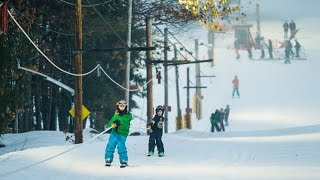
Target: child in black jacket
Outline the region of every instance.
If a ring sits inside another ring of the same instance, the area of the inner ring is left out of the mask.
[[[164,112],[164,110],[163,106],[159,105],[156,109],[156,114],[152,120],[151,123],[148,124],[148,128],[147,128],[150,134],[149,139],[149,146],[148,151],[149,149],[148,156],[150,156],[154,154],[154,152],[155,144],[157,147],[159,157],[165,156],[164,155],[164,149],[162,140],[163,126],[165,119],[163,116]]]

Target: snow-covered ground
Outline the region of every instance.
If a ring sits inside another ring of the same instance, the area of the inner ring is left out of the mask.
[[[319,100],[317,78],[320,74],[317,68],[320,64],[317,59],[320,55],[317,51],[310,51],[308,61],[294,61],[290,64],[285,64],[281,61],[249,61],[243,51],[241,60],[234,60],[234,50],[217,49],[217,61],[215,67],[203,66],[203,72],[209,73],[210,68],[217,78],[205,81],[208,88],[202,91],[204,96],[203,109],[203,119],[197,120],[193,117],[193,130],[182,130],[174,132],[175,125],[171,113],[169,121],[170,133],[163,135],[166,157],[147,157],[148,136],[129,136],[127,142],[130,167],[120,170],[117,153],[112,167],[104,167],[104,149],[109,135],[103,135],[98,138],[61,155],[43,162],[42,161],[69,150],[76,146],[64,141],[64,134],[60,132],[34,132],[5,135],[1,142],[6,143],[6,148],[0,148],[0,179],[69,179],[73,178],[80,179],[174,179],[286,179],[320,179],[320,145]],[[227,103],[231,105],[230,124],[223,133],[209,133],[210,126],[208,115],[216,108],[224,107]],[[231,99],[231,80],[236,73],[239,76],[241,99]],[[95,135],[84,130],[85,142]],[[185,75],[181,75],[181,82],[184,82]],[[186,97],[181,89],[181,97]],[[175,91],[172,86],[169,91]],[[133,123],[133,130],[137,123]],[[157,96],[161,96],[160,91]]]
[[[320,107],[319,82],[320,52],[318,46],[314,46],[319,38],[317,34],[308,33],[308,30],[314,30],[309,21],[300,20],[298,24],[305,26],[298,36],[306,50],[307,60],[296,60],[289,64],[284,64],[284,60],[258,60],[252,61],[248,59],[246,51],[241,51],[241,58],[236,61],[234,49],[226,49],[233,41],[232,34],[217,35],[216,46],[216,62],[214,68],[207,64],[201,64],[201,75],[213,75],[217,77],[202,79],[202,85],[208,87],[201,90],[203,97],[203,114],[202,119],[198,120],[192,114],[192,130],[185,129],[175,132],[175,118],[177,109],[174,68],[169,68],[169,105],[173,108],[169,115],[169,133],[162,135],[165,149],[165,157],[147,157],[148,141],[148,136],[128,136],[127,143],[130,168],[120,169],[117,152],[112,167],[104,167],[104,151],[109,135],[105,134],[91,141],[87,141],[96,135],[89,133],[89,129],[84,129],[84,144],[76,145],[64,141],[65,135],[61,132],[32,132],[17,134],[6,134],[0,141],[7,146],[0,149],[0,180],[32,179],[128,179],[132,180],[151,179],[258,179],[320,179]],[[217,108],[224,108],[228,103],[231,107],[230,118],[230,126],[226,126],[226,132],[216,133],[210,133],[209,115]],[[179,66],[181,110],[184,114],[186,106],[186,90],[182,87],[186,86],[186,66]],[[262,25],[266,37],[274,39],[280,38],[282,21],[276,27],[274,22]],[[185,37],[186,46],[192,49],[193,39],[198,38],[200,42],[206,42],[206,32],[202,29],[194,32],[191,37]],[[164,104],[163,84],[154,84],[154,105]],[[235,74],[239,76],[240,82],[240,90],[241,98],[231,99],[232,86],[231,82]],[[146,120],[146,99],[136,99],[141,108],[134,110],[134,114]],[[131,132],[138,131],[145,131],[145,123],[137,118],[132,121]],[[190,65],[191,81],[195,86],[195,65]],[[199,58],[206,58],[206,48],[201,45]],[[194,88],[190,93],[191,105],[194,93]],[[255,51],[254,55],[257,59],[260,51]]]

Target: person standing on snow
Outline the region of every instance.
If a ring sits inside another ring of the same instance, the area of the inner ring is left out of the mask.
[[[220,117],[219,121],[220,125],[220,129],[223,131],[225,131],[224,122],[224,118],[225,116],[223,108],[220,108]]]
[[[266,58],[265,57],[265,53],[264,49],[266,49],[266,43],[263,36],[262,38],[261,36],[260,45],[261,51],[261,55],[260,59]]]
[[[150,134],[149,138],[148,151],[148,156],[150,156],[154,154],[154,149],[157,144],[158,155],[159,157],[163,157],[164,155],[164,148],[162,140],[163,128],[163,126],[165,119],[163,116],[164,112],[164,110],[163,106],[160,105],[156,107],[156,113],[154,117],[150,123],[148,124],[148,128],[147,128]]]
[[[296,25],[294,21],[292,19],[289,25],[290,33],[291,33],[290,38],[290,39],[295,37]]]
[[[240,40],[238,39],[237,38],[234,42],[234,46],[236,54],[236,59],[239,59],[240,57],[239,51],[241,44],[240,45]]]
[[[234,94],[237,93],[238,97],[239,98],[240,98],[239,87],[239,80],[236,74],[234,78],[232,81],[233,85],[233,89],[232,98],[234,98]]]
[[[299,53],[301,46],[300,44],[297,40],[296,38],[295,43],[296,57],[299,58],[300,57]]]
[[[228,119],[230,111],[230,109],[229,105],[226,105],[226,107],[224,111],[224,114],[225,126],[228,126]]]
[[[269,38],[268,42],[268,46],[269,58],[272,59],[273,59],[273,47],[272,42]]]
[[[288,32],[289,26],[287,21],[287,19],[283,25],[284,33],[284,38],[288,38]]]
[[[110,166],[113,161],[113,156],[116,146],[117,146],[121,168],[126,167],[128,164],[128,158],[126,144],[126,140],[129,133],[130,123],[132,119],[132,114],[128,111],[127,107],[127,103],[125,100],[121,100],[117,102],[116,107],[117,105],[116,110],[113,116],[107,125],[107,127],[112,127],[112,131],[109,137],[109,138],[105,151],[105,160],[106,166]]]
[[[218,126],[219,118],[219,111],[220,110],[216,109],[215,113],[212,113],[210,118],[211,126],[211,132],[215,132],[215,128],[217,132],[220,131],[219,124]]]

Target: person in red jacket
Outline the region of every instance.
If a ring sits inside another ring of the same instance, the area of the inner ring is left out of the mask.
[[[239,87],[239,80],[236,74],[232,82],[233,84],[233,90],[232,97],[233,99],[236,92],[238,96],[238,98],[240,98]]]

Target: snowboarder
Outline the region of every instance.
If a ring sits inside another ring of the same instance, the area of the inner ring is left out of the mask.
[[[232,81],[233,85],[233,89],[232,98],[234,98],[234,94],[237,93],[237,94],[240,99],[239,86],[239,80],[236,74],[234,78]]]
[[[272,42],[269,38],[268,42],[268,46],[269,58],[272,59],[273,59],[273,47]]]
[[[296,25],[294,21],[292,19],[289,25],[290,33],[291,33],[290,37],[293,38],[295,37],[296,29]]]
[[[113,156],[116,146],[117,146],[121,168],[126,167],[128,164],[128,158],[126,144],[126,140],[129,133],[130,123],[132,119],[132,114],[128,111],[127,107],[127,103],[125,100],[121,100],[117,102],[116,107],[117,105],[116,110],[113,116],[107,125],[107,127],[112,127],[112,131],[109,137],[109,138],[105,151],[105,160],[106,166],[111,166],[112,161],[114,156]]]
[[[230,109],[229,105],[226,105],[226,107],[224,111],[224,115],[225,125],[228,126],[228,119],[230,111]]]
[[[301,46],[300,44],[297,40],[296,38],[295,43],[296,57],[299,58],[300,56],[299,57],[299,53]]]
[[[219,125],[218,125],[220,114],[219,116],[219,111],[220,110],[216,109],[215,113],[212,113],[210,118],[211,126],[211,132],[215,132],[215,128],[217,132],[220,131]]]
[[[148,125],[148,130],[150,134],[149,137],[148,157],[154,154],[154,150],[156,144],[157,145],[158,155],[159,157],[163,157],[164,155],[164,148],[162,140],[163,126],[165,119],[163,116],[164,112],[164,110],[163,106],[160,105],[156,107],[156,113],[154,117],[150,123]]]
[[[284,33],[284,38],[288,38],[288,30],[289,26],[287,20],[286,20],[283,25]]]

